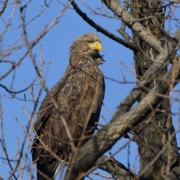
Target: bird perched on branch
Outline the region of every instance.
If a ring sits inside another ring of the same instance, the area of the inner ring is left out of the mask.
[[[73,152],[73,147],[79,147],[88,140],[94,132],[96,124],[99,118],[105,89],[104,78],[102,73],[98,66],[102,64],[104,60],[103,59],[99,52],[102,48],[99,37],[94,34],[85,34],[74,41],[71,46],[70,53],[69,64],[65,73],[61,80],[54,86],[46,96],[41,105],[39,110],[37,119],[34,126],[35,137],[32,146],[32,156],[33,162],[37,163],[37,180],[54,179],[62,160],[68,163],[72,150]]]

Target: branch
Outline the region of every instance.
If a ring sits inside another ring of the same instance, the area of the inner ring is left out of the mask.
[[[116,30],[128,41],[130,41],[134,43],[133,39],[128,35],[125,31],[126,24],[123,22],[122,21],[121,26],[119,29]],[[125,0],[124,3],[124,9],[128,10],[129,5],[128,0]]]
[[[2,15],[7,5],[8,0],[4,0],[2,7],[0,11],[0,17]]]
[[[131,81],[130,82],[125,80],[124,81],[120,81],[110,77],[106,76],[104,76],[105,79],[110,80],[117,83],[122,84],[135,84],[137,82],[133,81],[135,82]]]
[[[1,87],[4,89],[6,89],[4,90],[11,94],[15,95],[16,94],[21,93],[27,90],[32,86],[35,81],[35,79],[30,85],[25,88],[21,90],[13,91],[9,89],[5,86],[2,84],[0,84],[0,88]]]
[[[108,37],[113,40],[119,43],[132,50],[136,50],[137,48],[133,42],[134,41],[130,42],[129,40],[129,42],[118,37],[113,34],[105,29],[99,25],[97,24],[91,19],[83,12],[81,10],[77,5],[74,0],[73,2],[72,0],[72,3],[71,3],[77,13],[78,14],[90,25],[94,28],[99,32],[100,32]]]
[[[109,173],[115,178],[121,179],[122,178],[126,177],[126,180],[129,180],[134,179],[132,178],[136,176],[128,169],[122,164],[113,158],[114,157],[101,156],[97,161],[95,165],[97,165],[100,169],[105,171]]]

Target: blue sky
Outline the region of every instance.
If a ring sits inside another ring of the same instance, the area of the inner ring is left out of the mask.
[[[69,48],[73,40],[83,34],[91,32],[98,34],[101,39],[103,49],[101,53],[106,61],[101,67],[104,75],[118,80],[119,81],[124,81],[123,73],[127,81],[135,81],[134,63],[132,51],[115,42],[97,31],[85,22],[72,9],[68,9],[59,21],[59,23],[35,46],[33,50],[37,63],[39,64],[40,58],[40,47],[42,44],[43,54],[43,59],[45,63],[43,73],[44,77],[47,75],[46,82],[49,89],[50,89],[57,83],[64,73],[68,63],[69,53]],[[21,145],[23,140],[24,134],[22,126],[26,126],[28,122],[28,117],[24,110],[28,104],[29,113],[32,113],[33,106],[32,102],[27,101],[26,105],[24,101],[8,98],[11,96],[0,87],[0,92],[2,99],[2,105],[4,124],[4,131],[7,149],[10,157],[15,158],[17,151],[17,144]],[[109,122],[118,105],[126,96],[134,86],[134,84],[121,84],[105,79],[106,89],[104,103],[105,105],[102,109],[101,115]],[[27,27],[28,37],[30,42],[40,34],[46,26],[50,24],[57,15],[62,9],[62,5],[54,0],[46,11],[38,18]],[[29,57],[27,56],[16,70],[14,85],[13,86],[16,91],[24,88],[36,78],[36,74],[31,61]],[[108,18],[97,15],[93,15],[88,8],[83,5],[80,1],[77,1],[80,7],[97,23],[116,35],[120,36],[116,29],[120,28],[120,21],[114,18]],[[3,37],[0,48],[4,50],[9,46],[13,44],[22,32],[22,28],[20,28],[15,30],[7,32]],[[26,23],[42,10],[44,2],[43,0],[39,0],[37,1],[32,1],[28,6],[26,13]],[[134,142],[130,144],[130,166],[134,171],[134,166],[136,166],[136,172],[138,172],[137,148]],[[0,168],[1,166],[0,176],[6,179],[9,174],[9,168],[7,164],[0,159]],[[120,162],[127,166],[127,148],[125,148],[115,156]],[[21,23],[19,17],[19,10],[17,6],[11,25],[9,29],[17,27]],[[22,49],[10,56],[9,59],[16,61],[20,58],[27,48],[22,48]],[[10,74],[10,75],[0,82],[9,88],[12,81],[13,73]],[[112,153],[119,149],[128,139],[120,139],[112,149]],[[10,4],[3,15],[4,20],[7,21],[14,6]],[[93,8],[101,7],[100,1],[87,1],[89,6]],[[23,99],[25,94],[27,99],[32,99],[29,90],[16,96]],[[0,77],[11,66],[5,65],[0,65]],[[172,117],[176,130],[178,127],[178,115]],[[179,103],[174,103],[173,106],[172,111],[178,113]],[[0,32],[3,32],[5,27],[1,17],[0,22]],[[19,45],[25,42],[21,38],[18,42]],[[34,89],[34,95],[37,96],[37,86]],[[102,179],[97,176],[90,176],[97,180]],[[43,92],[41,96],[41,100],[45,97],[45,92]],[[0,149],[0,157],[4,156],[3,152]],[[173,31],[178,28],[172,24]],[[29,164],[31,160],[31,156],[29,151]],[[100,122],[105,123],[101,116]],[[25,180],[28,176],[26,172],[24,178]],[[178,94],[174,92],[173,96],[177,96]],[[17,124],[16,117],[17,119],[21,125]],[[37,85],[40,81],[35,81]],[[180,12],[175,15],[180,15]],[[48,74],[46,73],[48,68]]]

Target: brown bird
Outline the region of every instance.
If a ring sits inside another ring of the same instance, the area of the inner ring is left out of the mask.
[[[34,126],[35,137],[32,146],[32,158],[35,163],[37,163],[37,180],[54,179],[62,160],[68,163],[73,146],[79,147],[87,141],[94,132],[96,124],[99,118],[103,99],[104,98],[105,86],[103,74],[98,66],[102,64],[104,60],[103,59],[99,52],[102,48],[99,37],[94,34],[85,34],[74,41],[70,49],[70,55],[69,64],[65,73],[61,80],[54,86],[46,96],[41,105],[39,110],[37,119]],[[53,101],[54,98],[55,104]]]

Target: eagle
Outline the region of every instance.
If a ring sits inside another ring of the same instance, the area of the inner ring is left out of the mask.
[[[69,64],[62,78],[47,94],[42,102],[38,112],[37,119],[34,125],[34,130],[35,136],[32,145],[32,150],[31,148],[33,162],[36,163],[37,175],[37,180],[51,180],[55,178],[63,159],[64,162],[68,162],[73,152],[73,145],[77,149],[85,143],[93,134],[100,115],[102,103],[103,99],[104,99],[105,87],[104,77],[102,72],[99,67],[104,61],[103,56],[98,53],[102,50],[102,47],[100,39],[96,34],[91,33],[85,34],[76,39],[71,45],[70,50]]]

